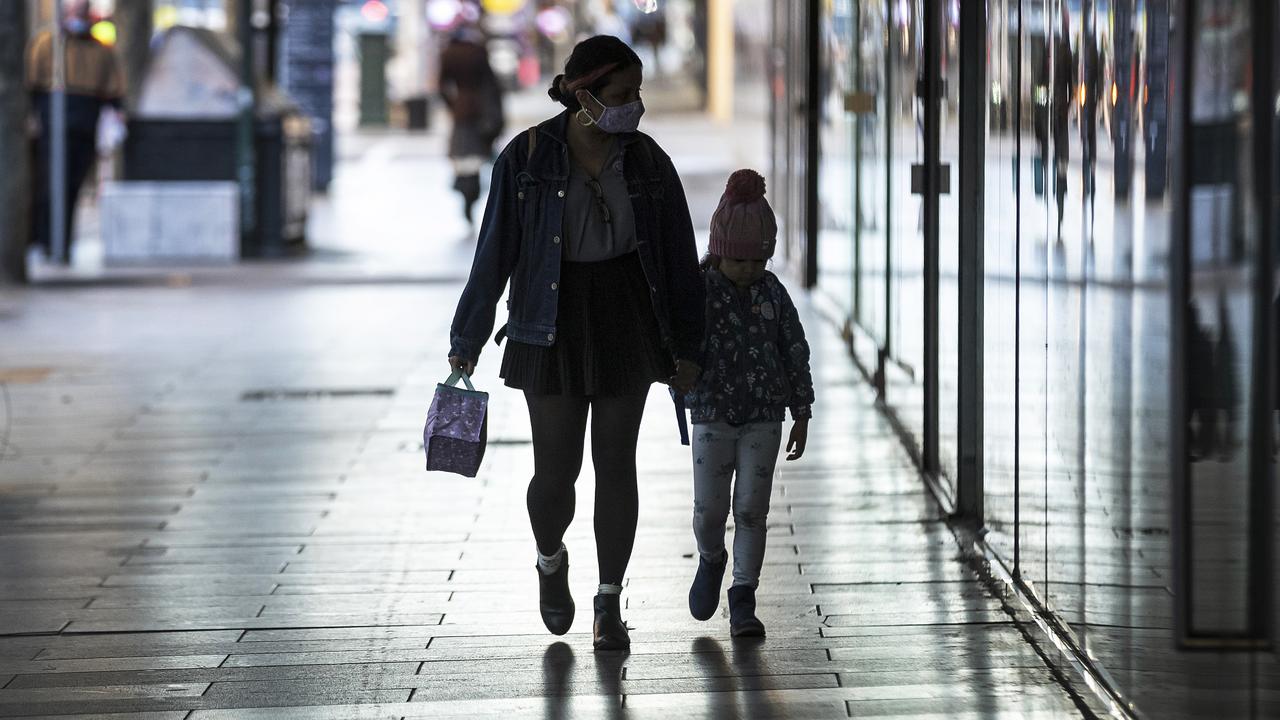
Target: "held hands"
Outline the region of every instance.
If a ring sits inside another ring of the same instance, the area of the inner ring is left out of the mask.
[[[676,360],[676,374],[669,379],[668,384],[676,390],[682,393],[688,393],[692,391],[696,384],[698,376],[702,369],[694,363],[686,360]]]
[[[786,449],[788,453],[786,460],[791,461],[797,460],[803,456],[807,442],[808,425],[809,421],[806,417],[795,421],[789,437]]]
[[[449,363],[452,371],[460,372],[469,377],[474,374],[476,363],[457,356],[450,356]]]

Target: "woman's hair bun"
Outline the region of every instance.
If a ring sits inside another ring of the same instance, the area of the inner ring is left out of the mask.
[[[555,76],[549,89],[548,94],[551,99],[556,102],[561,103],[563,102],[564,95],[562,87],[565,77],[563,73]]]
[[[751,169],[742,169],[732,173],[727,182],[725,196],[728,201],[734,204],[754,202],[764,197],[766,190],[765,180],[763,176]]]

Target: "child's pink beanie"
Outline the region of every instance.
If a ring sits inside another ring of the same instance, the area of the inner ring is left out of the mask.
[[[772,210],[765,198],[765,179],[754,170],[742,169],[733,173],[728,180],[725,192],[711,220],[709,252],[717,256],[740,260],[767,260],[773,256],[776,244],[777,230],[776,219]]]

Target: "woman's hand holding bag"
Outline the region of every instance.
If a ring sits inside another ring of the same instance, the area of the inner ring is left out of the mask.
[[[487,416],[488,394],[474,389],[469,374],[455,370],[444,383],[438,384],[424,427],[423,441],[427,470],[449,472],[469,477],[476,476],[483,460],[487,439]],[[466,389],[456,387],[460,379],[465,384]]]

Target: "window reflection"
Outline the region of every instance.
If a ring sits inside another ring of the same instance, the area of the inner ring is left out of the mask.
[[[1198,150],[1188,161],[1188,252],[1190,284],[1186,323],[1189,489],[1188,526],[1177,530],[1188,533],[1190,614],[1190,633],[1243,633],[1247,631],[1249,466],[1247,444],[1241,441],[1241,420],[1248,417],[1251,381],[1246,370],[1250,361],[1253,314],[1251,303],[1252,269],[1255,242],[1244,215],[1251,185],[1248,175],[1250,139],[1248,94],[1250,45],[1247,4],[1208,2],[1198,4],[1198,24],[1192,36],[1190,142]]]

